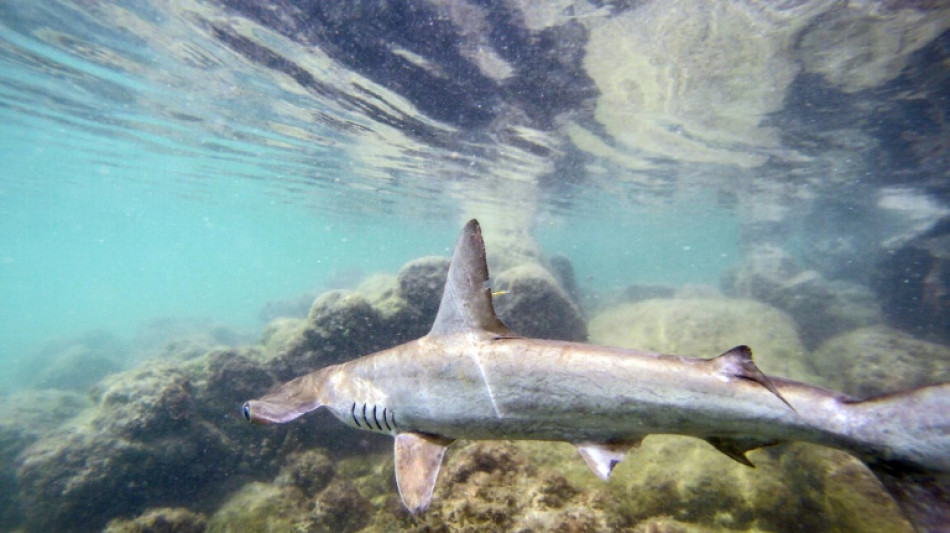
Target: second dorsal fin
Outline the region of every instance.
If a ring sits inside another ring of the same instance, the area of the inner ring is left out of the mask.
[[[476,219],[472,219],[464,227],[454,249],[442,298],[436,318],[429,335],[441,335],[471,331],[484,331],[501,336],[514,336],[513,332],[498,319],[493,308],[490,289],[487,285],[489,277],[484,244],[480,226]]]
[[[763,373],[755,364],[752,358],[752,351],[748,346],[739,345],[710,360],[710,363],[716,365],[720,373],[729,378],[739,378],[757,383],[773,394],[795,412],[795,409],[781,394],[770,378]]]

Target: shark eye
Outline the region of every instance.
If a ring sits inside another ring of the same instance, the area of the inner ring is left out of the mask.
[[[242,412],[245,419],[249,422],[251,421],[251,411],[249,402],[247,402],[243,405],[242,410]]]

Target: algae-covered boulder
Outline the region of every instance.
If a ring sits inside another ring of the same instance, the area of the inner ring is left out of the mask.
[[[289,349],[294,341],[301,335],[306,323],[305,319],[284,317],[272,320],[266,324],[262,332],[260,342],[265,352],[270,356],[274,356]]]
[[[783,248],[769,244],[763,244],[753,247],[745,253],[741,264],[724,275],[722,281],[724,292],[729,296],[754,299],[774,306],[790,314],[795,320],[807,346],[813,347],[830,337],[855,328],[881,323],[883,318],[879,305],[870,289],[861,285],[842,281],[828,280],[816,271],[803,269]]]
[[[2,398],[4,407],[0,413],[0,530],[10,529],[23,518],[17,496],[16,469],[15,458],[25,449],[33,443],[55,430],[58,425],[88,407],[89,401],[86,395],[69,391],[28,389],[15,392]]]
[[[557,471],[584,498],[610,502],[598,510],[612,523],[634,524],[636,532],[666,517],[676,518],[675,531],[788,531],[799,532],[828,531],[911,532],[910,528],[893,501],[873,475],[856,459],[842,452],[809,444],[795,443],[753,451],[747,455],[757,468],[740,465],[700,440],[688,437],[656,435],[648,437],[617,466],[608,482],[604,484],[590,472],[573,446],[565,443],[521,442],[513,444],[535,471]]]
[[[75,346],[61,354],[48,364],[43,366],[33,380],[32,385],[36,388],[84,391],[100,379],[121,369],[120,363],[113,357],[95,350],[91,350],[84,347]]]
[[[449,266],[449,259],[444,257],[424,257],[409,262],[402,267],[397,276],[400,296],[406,300],[410,308],[419,313],[419,319],[423,321],[434,317],[438,309],[447,275]]]
[[[312,497],[327,487],[336,474],[333,460],[321,449],[308,449],[291,455],[275,480],[275,484],[280,485],[294,486],[304,492],[308,497]]]
[[[118,519],[110,521],[102,533],[204,533],[207,527],[206,518],[201,514],[193,512],[185,508],[159,508],[149,510],[141,515],[132,519]]]
[[[333,290],[320,295],[314,303],[306,320],[294,337],[269,340],[269,349],[276,348],[279,352],[273,369],[281,379],[287,380],[321,367],[349,360],[423,336],[431,326],[438,308],[449,262],[444,258],[422,258],[406,264],[397,276],[383,275],[371,276],[363,281],[353,290]]]
[[[570,296],[560,285],[550,272],[536,263],[524,263],[503,271],[493,278],[493,290],[502,290],[507,291],[494,299],[495,308],[501,320],[517,333],[528,337],[577,341],[587,340],[586,324],[581,312]]]
[[[812,445],[794,444],[751,452],[748,457],[757,465],[754,469],[740,465],[697,439],[668,436],[654,436],[646,439],[640,449],[617,468],[611,483],[623,487],[618,497],[638,522],[652,517],[669,516],[688,523],[712,526],[718,530],[811,531],[887,531],[911,533],[896,506],[873,476],[854,459],[841,452],[825,454],[825,449]],[[864,470],[865,476],[846,479],[833,477],[842,462]],[[860,523],[881,525],[880,529],[865,529],[849,527]],[[837,499],[849,491],[855,496],[845,503]],[[859,518],[847,516],[847,510],[865,513]]]
[[[880,326],[858,329],[833,338],[822,344],[812,355],[812,361],[815,368],[830,381],[832,387],[859,398],[865,398],[884,393],[897,391],[928,384],[950,381],[950,347],[920,340],[900,331]]]
[[[828,515],[828,522],[833,525],[832,531],[848,531],[874,533],[913,533],[913,528],[904,517],[897,504],[867,467],[857,459],[840,450],[805,444],[789,445],[780,458],[781,463],[796,494],[809,493],[820,499],[819,504]]]
[[[593,317],[589,324],[591,341],[598,344],[706,358],[714,356],[740,344],[748,345],[753,349],[755,362],[767,374],[792,378],[806,381],[815,379],[805,360],[806,351],[789,316],[778,309],[753,300],[721,298],[673,298],[646,300],[605,310]]]
[[[490,530],[497,531],[575,531],[608,532],[627,525],[618,514],[609,510],[609,502],[598,493],[581,491],[556,469],[536,466],[518,445],[510,443],[488,442],[472,442],[452,450],[446,461],[430,509],[418,518],[425,529],[437,531],[443,530],[473,532]]]
[[[26,387],[37,389],[53,389],[85,391],[94,383],[106,375],[120,370],[129,357],[130,346],[111,333],[100,330],[91,330],[76,336],[53,340],[17,361],[11,363],[10,368],[0,377],[0,381],[9,381],[9,388],[13,390]]]
[[[207,533],[281,533],[291,531],[330,531],[342,533],[351,533],[359,530],[369,522],[372,506],[347,479],[335,479],[312,499],[308,497],[298,487],[287,484],[249,483],[229,498],[208,520]]]
[[[207,533],[274,533],[298,531],[300,525],[308,520],[310,504],[304,494],[296,487],[285,485],[275,485],[258,482],[254,482],[246,485],[238,492],[230,497],[208,520]]]
[[[92,395],[93,405],[24,450],[17,461],[17,486],[28,526],[37,531],[87,531],[100,528],[113,517],[135,515],[158,502],[164,505],[189,505],[204,497],[213,497],[219,486],[250,472],[265,470],[287,432],[271,434],[269,439],[253,433],[239,418],[239,406],[248,393],[269,387],[275,379],[255,362],[259,356],[255,350],[219,350],[185,363],[148,362],[133,370],[113,375],[96,385]]]
[[[290,339],[268,335],[268,351],[279,348],[272,367],[276,375],[285,381],[321,367],[346,361],[419,338],[428,332],[436,316],[443,291],[449,263],[446,258],[427,257],[408,262],[396,276],[380,274],[368,277],[352,290],[335,290],[320,295],[315,301],[306,321],[295,336]],[[496,309],[501,319],[520,334],[536,337],[572,340],[586,339],[586,329],[582,313],[572,299],[548,270],[536,263],[529,262],[501,271],[493,281],[493,289],[508,291],[495,300]]]

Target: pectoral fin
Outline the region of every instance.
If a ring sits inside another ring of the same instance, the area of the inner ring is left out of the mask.
[[[605,444],[597,443],[581,443],[576,445],[580,454],[593,472],[601,479],[607,481],[614,467],[622,461],[629,450],[634,447],[639,446],[640,440],[635,441]]]
[[[442,437],[412,433],[401,433],[395,437],[395,469],[397,485],[402,501],[411,513],[416,514],[425,510],[429,505],[434,489],[446,447],[453,441]]]

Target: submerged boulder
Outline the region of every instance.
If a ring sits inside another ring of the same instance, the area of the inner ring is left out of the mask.
[[[308,509],[311,505],[301,491],[295,487],[286,485],[275,485],[259,482],[254,482],[245,486],[226,501],[208,520],[207,533],[269,533],[283,531],[299,531],[298,526],[307,519]]]
[[[377,275],[367,278],[354,290],[334,290],[320,295],[315,301],[305,322],[291,339],[281,338],[279,342],[285,347],[275,358],[275,371],[284,381],[321,367],[346,361],[423,336],[431,326],[437,311],[448,268],[448,260],[444,258],[422,258],[406,264],[396,276]]]
[[[281,346],[273,361],[275,373],[284,381],[321,367],[346,361],[422,337],[429,331],[435,319],[442,296],[449,265],[449,259],[438,257],[426,257],[406,263],[396,276],[378,275],[368,277],[353,290],[335,290],[320,295],[316,300],[303,326],[294,333],[294,325],[276,324],[280,327],[267,335],[268,348]],[[518,334],[549,339],[586,340],[586,327],[583,315],[571,297],[548,270],[536,263],[528,262],[501,271],[493,280],[493,290],[507,292],[496,297],[494,301],[498,316]],[[284,336],[283,330],[290,334],[289,338]]]
[[[264,468],[275,451],[259,434],[252,439],[237,413],[241,398],[274,382],[273,377],[259,368],[255,351],[220,350],[184,364],[153,361],[100,382],[92,392],[93,405],[24,450],[17,460],[16,480],[27,524],[36,531],[87,531],[103,527],[113,517],[135,515],[154,505],[188,505],[213,496],[229,478]]]
[[[857,460],[841,452],[799,443],[751,452],[748,457],[757,467],[753,469],[740,465],[700,440],[673,436],[654,436],[646,439],[640,449],[617,467],[611,481],[618,502],[635,521],[642,522],[666,516],[691,524],[704,525],[718,530],[815,531],[884,531],[909,533],[913,530],[902,517],[896,505],[877,481]],[[864,476],[838,477],[835,473],[847,468],[857,468]],[[844,503],[840,496],[850,491],[854,495]],[[861,516],[850,516],[851,511]]]
[[[864,398],[924,385],[950,381],[950,347],[917,339],[903,332],[881,326],[858,329],[835,337],[822,344],[811,356],[813,365],[830,381],[829,385],[836,389],[859,398]]]
[[[849,282],[828,280],[816,271],[802,269],[788,253],[779,247],[769,244],[763,244],[755,247],[745,254],[742,264],[724,275],[722,280],[723,290],[728,295],[741,298],[750,298],[761,301],[781,309],[793,316],[801,331],[804,342],[810,347],[816,346],[822,341],[839,333],[859,327],[877,324],[883,320],[879,305],[869,288]]]
[[[576,341],[583,341],[587,339],[587,329],[583,315],[572,298],[561,286],[552,274],[545,268],[535,263],[524,263],[503,271],[494,277],[492,289],[496,291],[503,290],[507,292],[494,298],[494,304],[500,319],[519,335],[537,338]]]
[[[753,349],[755,362],[765,373],[807,381],[816,379],[806,362],[806,350],[798,336],[795,323],[788,315],[775,308],[753,300],[714,297],[710,298],[684,298],[652,299],[607,309],[592,318],[589,325],[592,343],[705,358],[717,355],[737,345],[746,344]]]
[[[22,512],[17,495],[16,466],[14,459],[25,449],[35,442],[54,431],[59,425],[87,407],[89,402],[85,395],[70,391],[29,389],[15,392],[2,398],[4,408],[0,413],[0,530],[11,529],[22,520]]]
[[[160,508],[149,510],[141,515],[132,519],[118,519],[110,521],[102,533],[204,533],[207,527],[206,518],[201,514],[193,512],[185,508]]]

